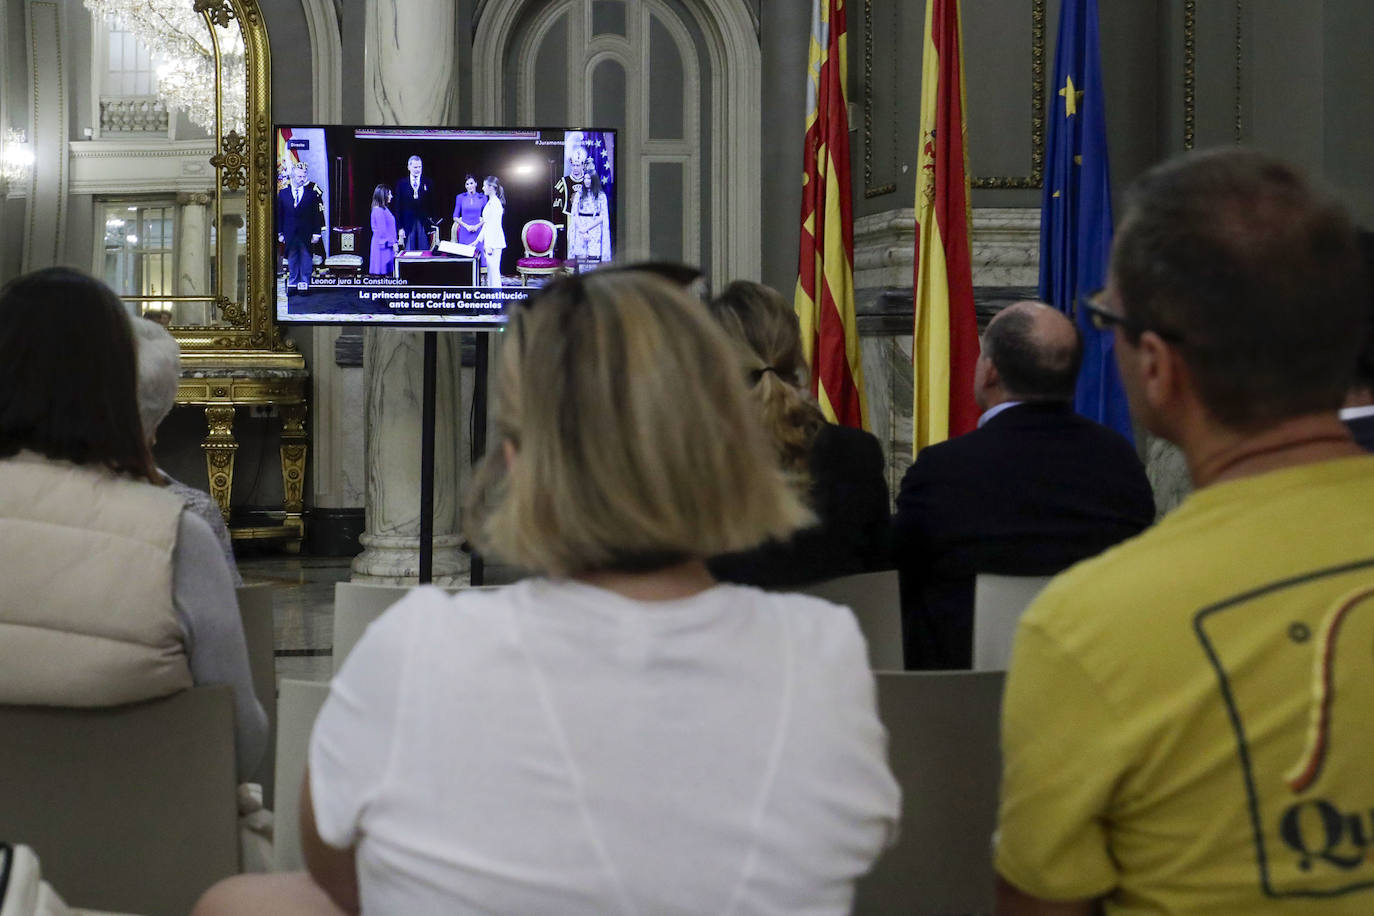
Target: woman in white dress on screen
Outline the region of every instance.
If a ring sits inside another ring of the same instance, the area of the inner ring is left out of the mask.
[[[790,532],[808,518],[771,453],[749,402],[728,341],[702,305],[660,278],[640,271],[611,269],[553,281],[513,315],[503,345],[493,448],[474,476],[464,520],[470,540],[488,554],[537,575],[493,591],[416,589],[372,624],[336,676],[313,730],[301,806],[302,846],[310,874],[231,877],[202,900],[197,916],[226,913],[458,914],[837,916],[850,912],[854,885],[892,836],[900,808],[863,639],[849,610],[816,598],[715,583],[703,559]]]
[[[609,203],[596,168],[588,162],[581,182],[577,187],[571,206],[570,221],[569,258],[576,260],[610,261],[612,256],[611,246]]]
[[[487,286],[499,288],[502,284],[500,269],[502,253],[507,244],[502,224],[505,202],[504,190],[496,176],[488,176],[483,183],[483,190],[487,197],[487,201],[483,208],[481,218],[481,227],[473,244],[482,255],[487,274]]]

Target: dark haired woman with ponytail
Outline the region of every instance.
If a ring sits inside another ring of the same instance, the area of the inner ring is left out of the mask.
[[[779,463],[816,515],[817,523],[785,541],[772,541],[752,550],[716,557],[708,565],[717,579],[772,589],[794,588],[835,577],[889,567],[889,506],[883,454],[876,438],[865,431],[829,424],[805,388],[806,368],[795,314],[779,293],[769,287],[748,281],[734,281],[708,305],[712,313],[735,344],[761,423],[773,444]]]

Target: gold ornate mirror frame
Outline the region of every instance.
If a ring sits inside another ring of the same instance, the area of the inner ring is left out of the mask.
[[[212,302],[218,323],[206,326],[174,325],[171,329],[181,345],[184,366],[273,366],[303,368],[303,360],[291,342],[283,339],[273,320],[275,273],[273,268],[272,211],[275,177],[271,147],[270,98],[270,48],[258,0],[186,0],[204,19],[213,40],[216,72],[215,91],[219,128],[215,133],[215,153],[211,160],[217,176],[214,198],[215,227],[222,227],[226,192],[245,192],[246,245],[245,249],[246,287],[240,297],[225,296],[226,278],[236,267],[219,263],[224,245],[217,235],[213,253],[217,263]],[[245,92],[244,133],[223,128],[224,86],[217,29],[231,28],[236,22],[243,40]]]
[[[202,18],[211,36],[215,109],[213,218],[215,279],[208,296],[157,297],[167,303],[199,303],[207,317],[205,325],[173,324],[170,329],[181,346],[182,366],[177,403],[204,408],[208,432],[203,442],[209,491],[229,521],[237,446],[233,425],[239,409],[251,406],[273,408],[281,420],[282,507],[246,524],[230,525],[234,539],[283,540],[289,549],[299,549],[304,532],[303,497],[307,443],[305,424],[308,376],[303,357],[275,325],[276,247],[273,232],[273,203],[276,187],[270,116],[270,49],[258,0],[183,0]],[[237,128],[238,113],[226,120],[226,95],[237,105],[237,92],[225,93],[226,79],[240,78],[221,56],[222,40],[236,38],[225,30],[237,27],[242,39],[244,93],[243,134]],[[241,193],[245,226],[243,290],[238,290],[238,225],[226,210],[226,198],[236,205]]]

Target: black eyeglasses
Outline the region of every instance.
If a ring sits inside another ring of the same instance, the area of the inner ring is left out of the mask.
[[[1102,303],[1103,289],[1077,299],[1078,306],[1088,313],[1091,325],[1098,331],[1108,331],[1118,326],[1133,341],[1138,339],[1143,332],[1150,331],[1168,341],[1178,344],[1185,343],[1183,336],[1177,332],[1168,329],[1149,327],[1106,307]]]

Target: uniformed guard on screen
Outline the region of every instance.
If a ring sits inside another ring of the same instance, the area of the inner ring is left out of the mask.
[[[586,171],[592,167],[586,148],[578,143],[568,155],[568,173],[560,177],[554,186],[556,196],[555,209],[563,217],[559,227],[566,227],[570,222],[573,212],[575,199],[579,190],[583,185]]]

